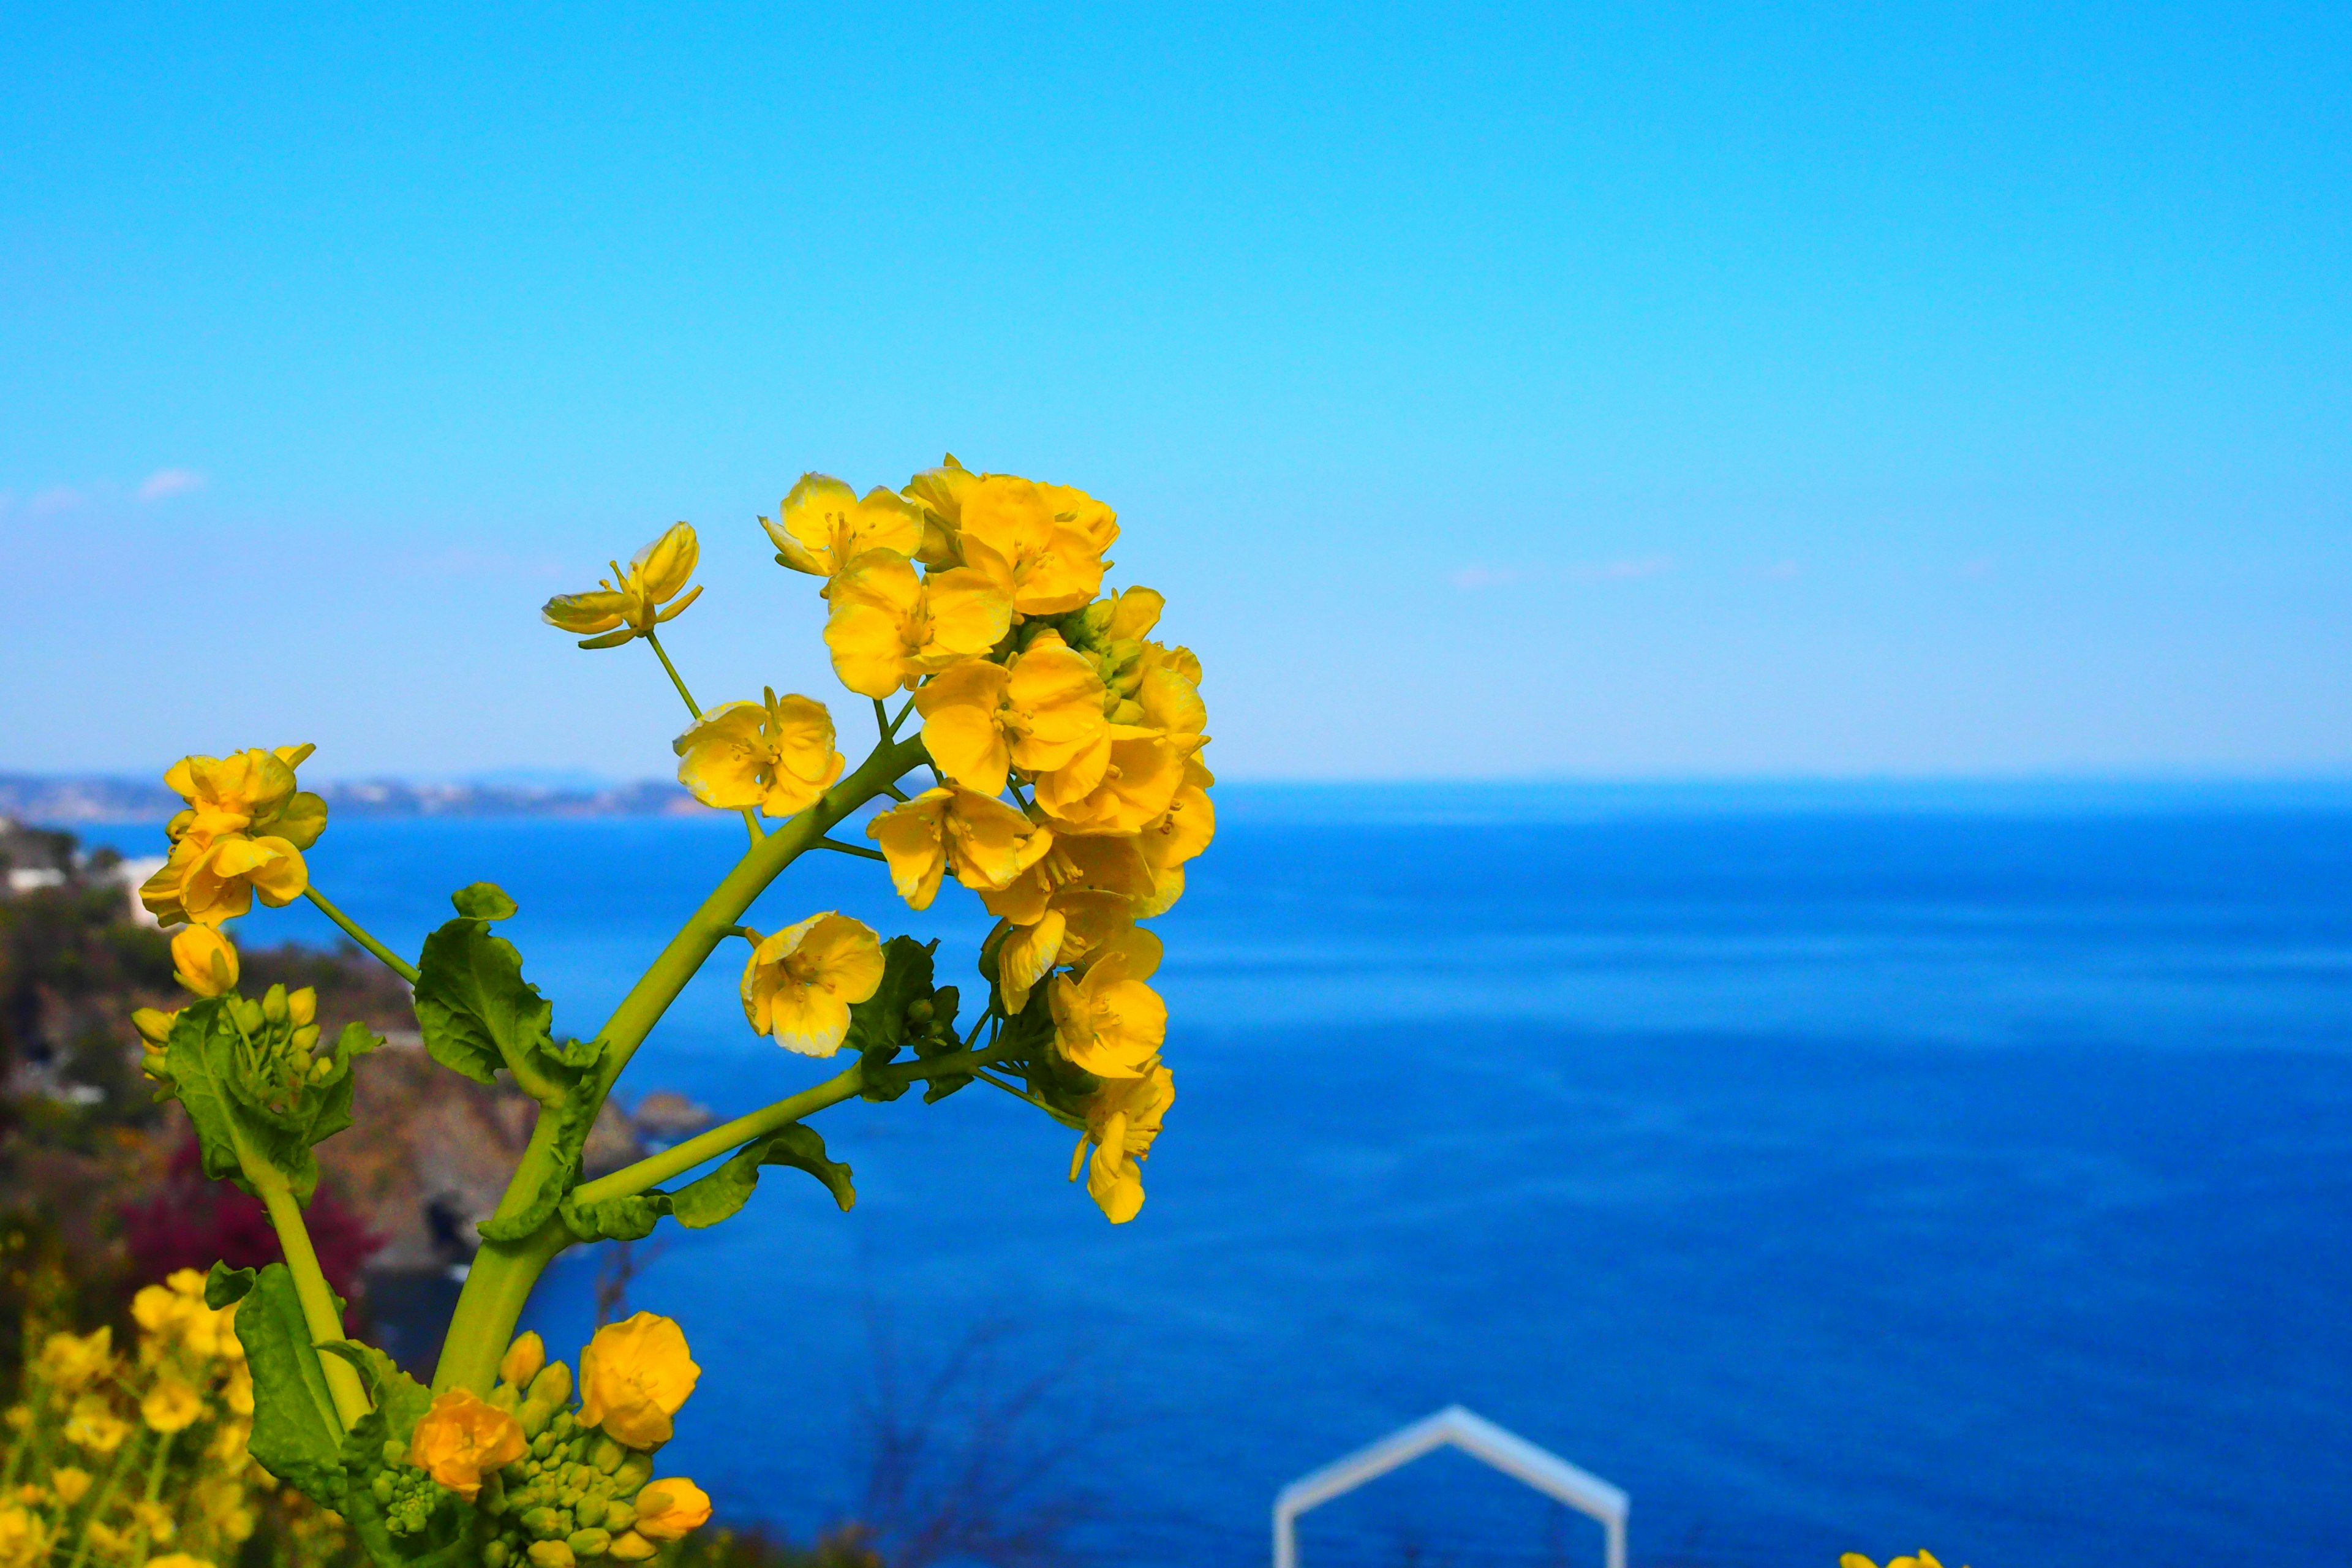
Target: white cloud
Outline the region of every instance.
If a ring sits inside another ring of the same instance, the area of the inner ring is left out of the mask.
[[[145,502],[152,502],[201,489],[206,483],[206,476],[195,470],[177,468],[165,468],[153,472],[140,486],[136,493],[139,500]]]
[[[1629,580],[1649,577],[1670,572],[1675,567],[1672,559],[1664,556],[1628,558],[1571,568],[1570,575],[1582,580]]]
[[[42,489],[31,497],[27,509],[35,515],[45,515],[71,509],[81,504],[84,499],[80,492],[68,486],[58,485]]]
[[[1522,573],[1516,569],[1495,569],[1477,563],[1474,563],[1450,574],[1450,580],[1455,587],[1468,592],[1493,586],[1506,585],[1521,580]]]

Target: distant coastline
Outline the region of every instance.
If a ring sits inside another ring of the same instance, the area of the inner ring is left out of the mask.
[[[594,784],[541,784],[481,782],[425,783],[397,780],[325,782],[315,786],[336,816],[398,817],[443,816],[609,816],[681,815],[704,811],[678,784],[664,779]],[[107,776],[0,774],[0,817],[64,828],[84,824],[164,822],[185,804],[158,781]]]

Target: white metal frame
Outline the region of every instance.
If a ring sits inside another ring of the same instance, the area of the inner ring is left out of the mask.
[[[1374,1444],[1290,1483],[1278,1493],[1273,1513],[1274,1568],[1297,1568],[1295,1521],[1299,1515],[1448,1444],[1599,1521],[1606,1531],[1606,1568],[1625,1568],[1629,1494],[1456,1405],[1451,1405]]]

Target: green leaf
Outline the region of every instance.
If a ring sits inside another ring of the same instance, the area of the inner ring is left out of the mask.
[[[856,1200],[851,1166],[827,1159],[822,1136],[805,1126],[795,1122],[766,1137],[745,1145],[718,1169],[690,1184],[671,1196],[672,1210],[681,1226],[702,1229],[731,1216],[742,1207],[758,1184],[760,1169],[765,1165],[788,1165],[811,1173],[830,1190],[840,1210],[848,1211]]]
[[[405,1445],[417,1423],[431,1407],[431,1391],[409,1376],[382,1350],[358,1341],[341,1341],[316,1346],[320,1354],[334,1354],[352,1365],[359,1373],[373,1405],[386,1427],[383,1435]],[[382,1437],[378,1438],[377,1447],[369,1456],[370,1465],[380,1460]]]
[[[254,1193],[246,1161],[256,1162],[283,1174],[298,1201],[307,1203],[320,1178],[313,1145],[351,1125],[353,1061],[383,1042],[359,1023],[347,1026],[331,1053],[318,1059],[294,1048],[279,1026],[265,1026],[260,1036],[247,1036],[236,1021],[240,1005],[254,1017],[252,1005],[232,995],[194,1004],[179,1014],[164,1046],[171,1097],[180,1100],[198,1134],[205,1173]],[[329,1064],[319,1076],[318,1060]]]
[[[254,1383],[255,1414],[248,1446],[253,1458],[280,1481],[291,1485],[322,1507],[341,1510],[344,1500],[343,1433],[286,1264],[274,1262],[257,1272],[216,1270],[207,1285],[207,1299],[246,1276],[247,1289],[234,1322]]]
[[[541,1110],[542,1118],[553,1118],[553,1147],[547,1163],[548,1175],[524,1208],[510,1216],[480,1221],[476,1229],[488,1241],[519,1240],[537,1231],[551,1216],[581,1176],[582,1155],[599,1105],[593,1076],[582,1075],[568,1084],[562,1099]]]
[[[205,1283],[205,1300],[208,1309],[217,1310],[245,1298],[252,1289],[256,1278],[256,1270],[250,1268],[231,1270],[224,1262],[215,1262],[208,1273]]]
[[[574,1238],[586,1244],[604,1240],[634,1241],[650,1236],[660,1218],[672,1213],[670,1194],[656,1190],[646,1194],[629,1195],[582,1206],[567,1197],[559,1207],[566,1225]]]
[[[534,1057],[551,1047],[552,1004],[522,978],[520,955],[511,943],[489,934],[486,920],[462,916],[439,927],[425,942],[413,1004],[428,1052],[445,1066],[483,1084],[492,1083],[500,1066],[515,1070],[518,1081],[536,1096],[525,1076]]]
[[[844,1045],[860,1054],[861,1064],[870,1070],[889,1063],[908,1038],[908,1006],[931,994],[936,940],[927,945],[902,934],[884,944],[885,973],[873,997],[851,1007],[851,1021]],[[883,1083],[878,1081],[860,1092],[868,1100],[892,1100],[907,1091],[904,1082]]]
[[[510,918],[518,912],[519,907],[513,899],[496,884],[485,881],[472,884],[453,893],[451,901],[459,916],[490,921]]]

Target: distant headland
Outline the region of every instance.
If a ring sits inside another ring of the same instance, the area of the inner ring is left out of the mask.
[[[704,810],[674,781],[657,779],[625,782],[481,780],[440,783],[384,779],[322,783],[316,786],[334,814],[343,816],[599,816],[692,814]],[[164,821],[186,804],[157,779],[0,773],[0,818],[68,827],[79,824]]]

